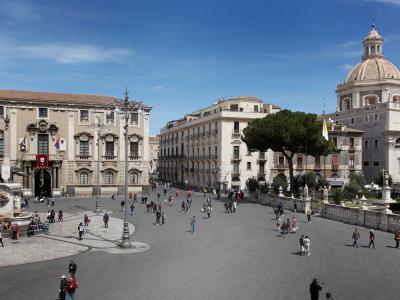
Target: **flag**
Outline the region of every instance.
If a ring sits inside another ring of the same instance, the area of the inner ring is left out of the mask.
[[[26,144],[26,136],[25,134],[24,138],[22,138],[19,144],[20,146],[23,145],[25,146]]]
[[[60,137],[58,136],[56,141],[54,145],[58,151],[60,148]]]
[[[328,137],[328,131],[326,121],[324,116],[323,118],[323,122],[322,135],[325,140],[326,140],[330,139]]]

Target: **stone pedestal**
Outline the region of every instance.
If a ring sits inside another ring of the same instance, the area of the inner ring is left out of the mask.
[[[385,186],[383,187],[382,188],[382,199],[378,201],[374,202],[374,204],[384,206],[384,208],[379,211],[382,213],[387,214],[391,214],[392,212],[390,209],[390,204],[392,203],[396,203],[396,201],[391,198],[391,189],[389,186]]]
[[[311,198],[307,198],[309,199],[304,199],[304,213],[307,214],[311,209]]]

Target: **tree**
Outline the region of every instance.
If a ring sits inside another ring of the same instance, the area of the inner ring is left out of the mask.
[[[255,119],[244,129],[242,139],[252,151],[266,151],[270,149],[275,152],[281,152],[287,160],[289,168],[290,182],[294,183],[293,168],[293,158],[296,153],[306,153],[315,156],[323,155],[333,148],[333,144],[325,140],[322,136],[322,123],[317,119],[317,115],[301,112],[294,112],[287,110],[283,110],[273,114],[268,115],[260,119]],[[293,184],[291,184],[291,190],[293,193]]]
[[[259,183],[257,179],[253,177],[254,178],[248,178],[246,182],[246,186],[248,191],[249,191],[250,197],[251,199],[252,193],[256,192],[259,187]]]
[[[284,174],[279,174],[273,178],[273,179],[272,185],[276,194],[277,193],[279,192],[279,187],[282,187],[283,190],[286,190],[288,185],[286,177]]]

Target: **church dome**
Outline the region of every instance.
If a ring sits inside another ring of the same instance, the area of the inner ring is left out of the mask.
[[[400,80],[400,73],[396,66],[384,58],[383,51],[383,37],[378,32],[374,24],[373,24],[371,30],[363,41],[364,53],[362,57],[362,61],[354,67],[348,74],[345,80],[344,84],[362,81],[374,81],[388,79],[395,79]]]
[[[372,57],[364,60],[355,66],[348,74],[345,81],[345,84],[357,81],[363,81],[367,80],[369,81],[387,79],[400,79],[400,73],[396,66],[387,60],[381,57]]]

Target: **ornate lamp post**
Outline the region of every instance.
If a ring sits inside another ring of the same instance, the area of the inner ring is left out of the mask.
[[[135,112],[140,113],[142,112],[143,105],[141,101],[129,100],[129,93],[127,89],[126,89],[124,94],[125,96],[124,100],[116,100],[115,107],[114,111],[118,114],[120,114],[122,119],[126,122],[124,123],[125,153],[125,163],[124,167],[125,171],[124,177],[125,175],[124,200],[124,220],[122,236],[122,240],[120,244],[120,248],[131,248],[130,236],[129,229],[129,225],[127,219],[127,215],[128,189],[128,141],[128,126],[131,113]]]
[[[96,171],[97,175],[97,179],[96,198],[96,202],[95,213],[99,214],[101,212],[100,193],[100,136],[102,132],[106,132],[110,131],[108,125],[101,121],[100,116],[96,116],[95,121],[91,126],[92,130],[96,132],[97,139],[96,137],[97,149],[97,167]]]

